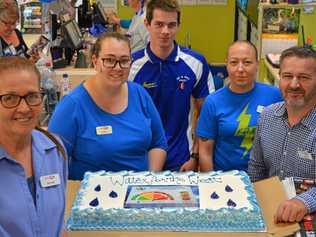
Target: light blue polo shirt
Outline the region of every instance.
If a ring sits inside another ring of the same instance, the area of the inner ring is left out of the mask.
[[[32,135],[32,152],[33,172],[36,188],[36,208],[34,205],[33,199],[29,189],[27,181],[23,167],[5,151],[0,144],[0,188],[1,192],[0,197],[0,236],[33,237],[59,237],[63,226],[63,222],[65,206],[65,193],[67,178],[67,160],[60,155],[55,144],[45,135],[37,130],[33,130]],[[52,174],[59,174],[61,184],[43,188],[39,178]]]

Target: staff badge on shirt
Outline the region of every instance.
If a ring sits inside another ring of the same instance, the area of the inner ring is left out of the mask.
[[[258,105],[256,110],[258,113],[262,113],[265,107],[261,105]]]
[[[112,134],[112,126],[108,125],[106,126],[100,126],[96,127],[96,134],[99,135],[103,135]]]
[[[54,173],[56,174],[45,175],[47,176],[42,176],[40,177],[40,181],[41,187],[45,188],[48,187],[55,186],[60,184],[60,178],[59,173]]]

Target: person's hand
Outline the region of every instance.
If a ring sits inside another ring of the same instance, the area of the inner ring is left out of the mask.
[[[28,59],[30,61],[34,63],[35,63],[39,60],[40,56],[38,52],[33,52]]]
[[[307,208],[303,202],[297,199],[294,198],[289,200],[285,201],[279,205],[278,209],[274,217],[274,221],[275,223],[284,222],[298,222],[302,220],[303,218],[308,212]]]
[[[109,23],[113,24],[120,25],[120,19],[116,14],[116,13],[112,11],[108,11],[106,12],[109,22]]]
[[[193,159],[190,159],[182,165],[180,169],[180,172],[193,171],[197,171],[197,168],[198,164],[197,160]]]

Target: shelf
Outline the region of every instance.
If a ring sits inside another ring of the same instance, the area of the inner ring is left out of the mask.
[[[32,28],[37,29],[41,28],[41,25],[23,25],[23,28],[28,28],[28,29]]]
[[[277,4],[265,3],[261,3],[260,2],[259,7],[266,8],[297,8],[312,7],[316,7],[316,2],[311,2],[313,3],[301,3],[295,4],[281,3]]]

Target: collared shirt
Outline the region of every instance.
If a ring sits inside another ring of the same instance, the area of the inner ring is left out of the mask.
[[[299,123],[291,127],[289,126],[287,114],[284,102],[270,106],[264,110],[259,120],[253,147],[250,159],[248,172],[252,182],[273,176],[277,176],[281,179],[288,177],[294,177],[294,180],[303,179],[309,179],[316,182],[316,106],[311,110],[307,116],[302,119]],[[304,202],[310,212],[316,211],[316,186],[301,194],[296,197]]]
[[[0,199],[0,235],[28,237],[59,237],[63,226],[63,222],[65,206],[65,193],[67,178],[67,162],[57,150],[56,145],[45,135],[37,130],[33,130],[32,135],[32,156],[33,172],[36,188],[36,207],[34,204],[32,196],[28,186],[27,179],[23,167],[0,146],[0,188],[1,192]],[[40,178],[44,176],[54,174],[59,174],[61,184],[47,187],[43,187]]]
[[[182,164],[186,162],[189,158],[189,147],[187,134],[190,109],[191,96],[197,99],[204,98],[212,91],[214,91],[214,85],[212,76],[207,61],[201,54],[186,48],[181,47],[174,43],[174,49],[166,59],[162,60],[153,53],[150,48],[150,44],[147,45],[146,49],[139,51],[132,55],[134,60],[129,75],[129,79],[141,84],[148,92],[153,99],[162,120],[165,132],[168,142],[167,160],[164,169],[173,170],[178,170]]]

